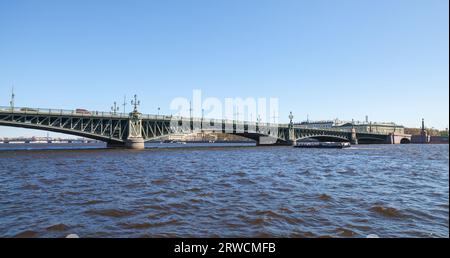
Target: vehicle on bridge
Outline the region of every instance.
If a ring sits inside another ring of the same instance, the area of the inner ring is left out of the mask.
[[[36,109],[25,107],[19,109],[21,110],[19,111],[24,112],[38,112],[38,110]]]
[[[83,114],[90,115],[91,113],[91,112],[85,109],[77,108],[75,111],[75,113],[79,114]]]

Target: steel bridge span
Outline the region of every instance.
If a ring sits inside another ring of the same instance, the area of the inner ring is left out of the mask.
[[[106,142],[109,147],[123,147],[135,149],[144,149],[144,142],[157,139],[172,134],[199,132],[207,132],[233,134],[252,139],[259,145],[290,145],[300,140],[313,138],[322,141],[343,141],[357,143],[358,139],[375,143],[397,143],[396,138],[402,139],[409,136],[390,135],[371,133],[356,132],[354,129],[350,130],[307,128],[298,127],[293,125],[291,116],[291,122],[287,124],[249,122],[232,120],[180,117],[157,115],[144,115],[135,110],[128,114],[121,114],[113,112],[91,112],[87,111],[79,112],[70,110],[10,107],[0,107],[0,126],[8,126],[43,130],[79,136]]]

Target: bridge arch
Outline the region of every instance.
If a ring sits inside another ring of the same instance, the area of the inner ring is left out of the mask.
[[[304,136],[296,139],[296,141],[300,141],[308,139],[314,139],[323,142],[348,142],[350,141],[348,138],[340,136],[330,135],[307,135],[309,136]]]
[[[15,127],[20,128],[31,129],[54,132],[77,136],[91,139],[101,141],[107,143],[115,143],[120,144],[124,142],[119,139],[111,138],[109,137],[77,130],[73,130],[61,127],[57,127],[41,125],[37,124],[29,123],[14,122],[0,121],[0,126]]]
[[[407,144],[411,143],[411,140],[408,138],[403,138],[400,140],[400,144]]]
[[[268,137],[273,139],[274,140],[273,144],[278,145],[284,145],[288,143],[285,139],[278,137],[273,136],[275,135],[267,135],[259,133],[254,132],[246,133],[224,132],[220,130],[216,131],[217,130],[204,130],[204,132],[209,133],[216,133],[228,135],[233,135],[242,137],[254,141],[256,144],[260,144],[260,137]],[[147,142],[150,141],[158,140],[165,137],[176,134],[183,134],[187,135],[192,133],[196,133],[198,131],[188,131],[179,133],[172,132],[168,132],[164,134],[157,136],[143,139]]]
[[[358,138],[358,142],[361,144],[381,144],[385,142],[385,140],[380,138],[368,136],[361,136],[359,137]]]
[[[280,136],[275,137],[274,135],[269,135],[258,133],[227,133],[225,134],[237,135],[255,141],[257,145],[263,145],[267,144],[272,145],[287,145],[288,143],[285,139],[278,137]],[[264,142],[266,140],[269,142]]]

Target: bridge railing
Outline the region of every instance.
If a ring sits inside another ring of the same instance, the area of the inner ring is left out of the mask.
[[[329,131],[332,132],[351,132],[351,129],[347,128],[330,128],[312,127],[308,127],[308,128],[300,126],[294,126],[295,129],[313,130]]]
[[[73,110],[63,109],[38,108],[24,107],[20,107],[0,106],[0,113],[5,113],[24,114],[35,115],[39,114],[46,115],[65,115],[76,116],[93,117],[91,116],[99,117],[103,117],[128,118],[129,114],[120,113],[95,111],[82,109],[77,109]],[[224,123],[229,124],[235,124],[239,126],[249,125],[256,126],[258,123],[254,122],[237,120],[223,119],[201,118],[196,117],[190,118],[190,117],[159,115],[146,114],[142,114],[139,116],[143,119],[153,120],[174,121],[185,121],[187,122],[191,120],[195,123],[213,123],[217,125]],[[288,126],[286,125],[271,123],[259,123],[260,126],[272,127],[283,126]]]
[[[10,107],[0,106],[0,113],[26,114],[33,115],[40,115],[38,114],[47,115],[69,115],[76,116],[93,117],[91,116],[100,117],[107,117],[124,118],[128,118],[128,114],[110,112],[90,111],[82,109],[74,110],[59,109],[41,108],[17,107]]]
[[[256,127],[257,125],[261,126],[270,127],[287,127],[287,124],[265,123],[253,121],[234,120],[228,119],[203,118],[193,117],[191,118],[187,116],[178,116],[156,115],[152,115],[142,114],[141,117],[142,119],[151,120],[177,121],[182,121],[187,123],[191,121],[198,124],[212,124],[216,125],[227,124],[234,124],[238,126],[242,126],[247,125]]]

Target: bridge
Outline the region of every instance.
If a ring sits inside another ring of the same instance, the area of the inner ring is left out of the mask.
[[[277,123],[266,123],[231,120],[158,115],[148,115],[139,113],[135,105],[134,110],[128,114],[113,112],[104,112],[80,110],[49,109],[20,107],[0,107],[0,126],[8,126],[42,130],[78,136],[106,142],[108,147],[116,147],[136,149],[143,149],[146,141],[155,140],[173,134],[200,132],[223,133],[237,135],[254,140],[258,146],[265,145],[291,145],[299,141],[307,139],[315,139],[321,141],[335,141],[350,142],[356,145],[358,141],[366,143],[402,143],[410,141],[410,136],[404,135],[357,132],[354,128],[346,129],[332,128],[328,129],[310,128],[303,128],[292,123],[292,113],[290,117],[290,123],[285,124]]]

